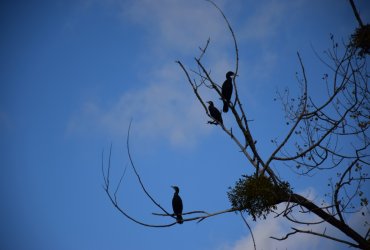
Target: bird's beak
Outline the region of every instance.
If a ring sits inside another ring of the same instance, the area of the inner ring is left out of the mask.
[[[172,186],[170,187],[174,189],[174,186]]]

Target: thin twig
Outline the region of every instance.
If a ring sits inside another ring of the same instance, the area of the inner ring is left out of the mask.
[[[140,175],[139,175],[135,166],[133,160],[131,156],[130,150],[129,139],[132,120],[131,120],[128,128],[127,139],[126,141],[127,151],[131,165],[138,180],[144,193],[148,196],[153,203],[165,213],[169,215],[171,215],[152,197],[146,189],[141,179]]]
[[[241,210],[240,213],[240,214],[244,222],[248,228],[250,232],[252,239],[254,247],[255,250],[257,249],[256,246],[256,244],[254,236],[251,228],[245,218]]]

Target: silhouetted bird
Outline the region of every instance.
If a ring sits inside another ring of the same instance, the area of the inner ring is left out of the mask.
[[[222,87],[223,106],[223,112],[228,112],[228,103],[230,102],[233,90],[232,78],[231,77],[235,75],[234,72],[229,71],[229,72],[226,73],[226,79],[223,84]]]
[[[223,122],[221,114],[219,110],[215,107],[214,106],[213,102],[211,101],[206,102],[209,103],[208,109],[212,118],[218,123],[221,124],[223,124]]]
[[[183,205],[181,197],[179,195],[179,188],[176,186],[172,186],[172,187],[175,191],[172,201],[172,203],[173,211],[177,218],[177,222],[180,224],[184,223],[183,222],[182,213],[183,209]]]

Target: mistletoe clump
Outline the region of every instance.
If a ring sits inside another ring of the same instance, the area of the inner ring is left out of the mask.
[[[356,30],[353,35],[352,33],[350,46],[356,49],[359,49],[359,56],[363,56],[366,54],[370,55],[370,24],[367,24],[356,29]]]
[[[238,210],[247,212],[248,214],[252,216],[255,221],[257,217],[258,218],[262,217],[265,219],[268,214],[272,211],[276,209],[276,205],[284,201],[291,191],[290,188],[289,183],[285,182],[278,184],[274,184],[271,179],[263,175],[259,176],[253,175],[251,176],[243,175],[236,183],[234,188],[229,187],[228,197],[231,203],[233,208]]]

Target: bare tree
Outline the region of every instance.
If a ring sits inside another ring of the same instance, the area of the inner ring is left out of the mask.
[[[369,30],[360,18],[353,1],[350,1],[360,27],[348,42],[337,43],[331,35],[332,45],[321,58],[317,55],[329,72],[321,78],[327,89],[327,99],[319,103],[309,91],[309,82],[302,57],[297,52],[297,59],[301,70],[297,77],[300,94],[296,97],[291,95],[289,91],[277,92],[277,98],[282,103],[289,128],[282,140],[271,140],[275,144],[275,148],[265,160],[261,155],[252,132],[249,127],[250,121],[239,96],[236,76],[233,80],[234,98],[228,103],[235,126],[231,128],[214,121],[199,90],[214,91],[224,101],[221,88],[213,78],[210,70],[203,62],[203,57],[207,52],[210,38],[200,50],[199,56],[194,59],[196,69],[190,69],[180,61],[176,61],[184,74],[197,99],[210,119],[210,125],[216,125],[231,138],[255,170],[251,176],[243,175],[230,190],[228,194],[232,206],[221,211],[211,212],[201,210],[184,213],[184,222],[196,221],[200,222],[211,217],[230,212],[240,212],[245,223],[250,228],[243,216],[243,212],[249,214],[253,219],[264,218],[270,213],[275,213],[276,217],[283,217],[292,223],[291,232],[281,237],[270,237],[279,240],[284,240],[295,234],[309,234],[339,242],[355,248],[370,249],[370,231],[368,221],[364,222],[367,232],[363,235],[356,231],[353,225],[349,223],[348,216],[355,213],[363,213],[369,207],[365,185],[369,180],[369,145],[370,109],[367,66]],[[291,168],[298,175],[309,176],[332,171],[337,173],[328,180],[331,191],[320,205],[308,198],[294,192],[290,185],[279,172],[276,166],[282,166]],[[124,174],[113,190],[110,183],[110,154],[107,168],[102,161],[102,170],[104,181],[104,188],[110,200],[116,209],[129,219],[144,226],[155,227],[169,227],[177,224],[175,215],[168,211],[155,200],[146,188],[140,177],[130,153],[129,128],[127,138],[127,151],[131,166],[144,193],[162,213],[152,213],[156,216],[173,217],[172,222],[158,225],[147,224],[129,215],[120,206],[117,196]],[[223,16],[234,42],[235,58],[234,74],[238,76],[239,52],[236,36],[228,20],[220,8],[214,2],[209,1]],[[313,226],[319,224],[329,224],[348,237],[339,238],[326,232],[317,232],[307,226]],[[314,214],[316,219],[309,221],[303,221],[299,214]],[[285,208],[279,214],[276,209],[279,204]]]

